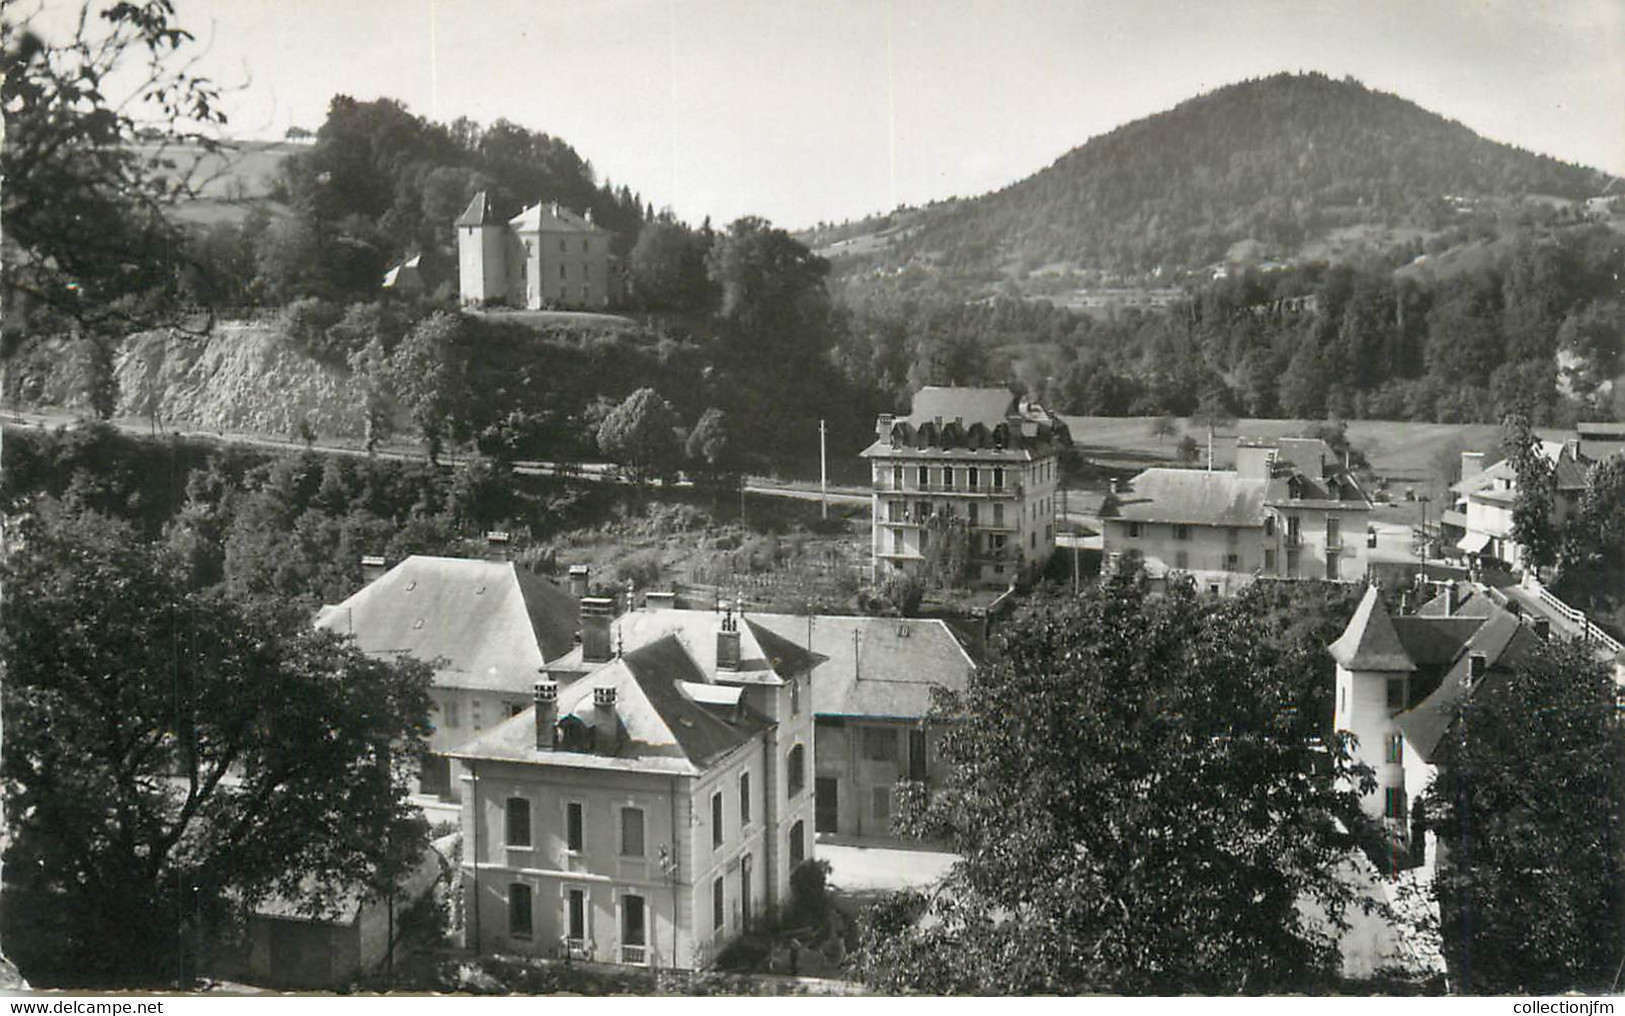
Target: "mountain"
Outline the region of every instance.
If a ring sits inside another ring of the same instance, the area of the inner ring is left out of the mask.
[[[1610,182],[1609,175],[1482,138],[1466,127],[1399,97],[1319,74],[1282,74],[1227,86],[1089,140],[1032,176],[995,193],[893,214],[809,237],[849,277],[887,278],[913,269],[986,285],[1010,279],[1081,273],[1080,282],[1098,284],[1175,274],[1230,259],[1285,261],[1334,254],[1338,245],[1408,245],[1473,219],[1518,214],[1578,217],[1584,199],[1600,194]]]

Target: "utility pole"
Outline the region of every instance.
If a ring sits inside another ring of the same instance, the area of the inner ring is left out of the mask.
[[[826,428],[825,420],[821,418],[819,422],[820,452],[820,494],[822,514],[822,519],[827,522],[828,516],[827,482]]]

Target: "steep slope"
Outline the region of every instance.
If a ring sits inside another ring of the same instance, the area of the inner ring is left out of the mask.
[[[1042,171],[997,193],[920,210],[908,229],[871,258],[851,259],[851,268],[884,268],[914,262],[967,278],[991,279],[1057,263],[1123,275],[1194,267],[1221,260],[1239,242],[1275,258],[1292,256],[1307,242],[1355,225],[1437,230],[1478,212],[1501,212],[1536,194],[1559,208],[1602,192],[1607,175],[1484,139],[1466,127],[1392,95],[1316,74],[1282,75],[1227,86],[1092,139]]]

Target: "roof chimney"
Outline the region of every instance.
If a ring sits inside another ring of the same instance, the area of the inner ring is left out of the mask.
[[[612,659],[611,644],[611,626],[615,611],[615,600],[603,597],[586,597],[581,600],[582,646],[582,660],[586,663],[604,663]]]
[[[669,591],[650,591],[645,594],[644,601],[646,609],[654,610],[661,609],[673,609],[675,605],[675,592]]]
[[[375,555],[365,555],[360,560],[360,565],[363,582],[369,584],[382,576],[387,570],[386,560],[383,556]]]
[[[503,531],[490,531],[485,534],[487,561],[507,561],[509,557],[510,533]]]
[[[895,417],[890,414],[880,414],[877,419],[876,430],[876,435],[878,439],[883,440],[889,439],[895,422]]]
[[[587,597],[589,588],[589,569],[587,565],[580,564],[570,566],[568,571],[569,581],[569,593],[579,600]]]
[[[560,215],[560,205],[558,201],[553,201],[550,205],[550,210],[553,217],[558,218]]]
[[[1476,451],[1463,451],[1460,455],[1460,479],[1465,480],[1482,472],[1484,468],[1485,453]]]
[[[535,683],[533,687],[535,734],[535,745],[538,750],[552,750],[556,743],[558,684],[550,679],[545,679]]]
[[[619,724],[616,712],[616,689],[613,685],[595,687],[593,696],[594,714],[594,745],[596,753],[605,754],[615,754],[619,747]]]
[[[736,619],[730,609],[723,615],[717,633],[716,650],[717,670],[738,671],[741,657],[740,638]]]

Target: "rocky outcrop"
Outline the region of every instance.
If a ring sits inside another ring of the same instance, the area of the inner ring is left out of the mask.
[[[319,363],[290,346],[276,322],[219,322],[208,336],[200,338],[167,331],[141,333],[127,338],[115,362],[119,416],[152,417],[188,429],[251,432],[283,436],[297,433],[302,421],[320,436],[354,437],[363,435],[365,398],[361,385],[348,371]]]

